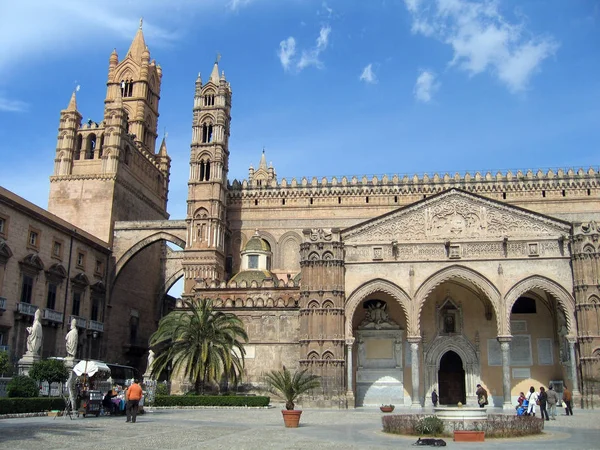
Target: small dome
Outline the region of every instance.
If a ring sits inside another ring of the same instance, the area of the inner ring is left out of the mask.
[[[261,238],[258,234],[255,234],[247,243],[244,249],[245,252],[252,251],[271,252],[271,248],[269,243],[265,239]]]
[[[240,272],[233,277],[229,282],[235,282],[239,285],[241,282],[245,281],[249,285],[252,281],[256,281],[259,285],[266,279],[273,279],[277,287],[278,282],[277,278],[268,270],[246,270],[241,272]]]

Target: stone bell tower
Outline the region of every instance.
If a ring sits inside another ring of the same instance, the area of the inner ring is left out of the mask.
[[[304,240],[300,248],[302,278],[300,300],[300,367],[320,376],[324,397],[318,406],[331,406],[346,407],[345,368],[344,305],[345,300],[344,289],[344,267],[343,244],[340,238],[339,230],[313,229],[303,230]]]
[[[50,179],[49,211],[85,230],[108,243],[112,242],[114,221],[123,220],[153,220],[169,218],[166,211],[170,168],[170,161],[164,141],[159,151],[155,152],[157,132],[158,108],[162,70],[149,56],[140,22],[139,28],[125,57],[120,63],[116,50],[110,55],[103,121],[99,122],[89,119],[82,124],[82,116],[77,109],[76,95],[74,91],[67,108],[61,112],[54,171]]]
[[[193,112],[192,139],[190,157],[190,172],[188,184],[187,215],[187,240],[183,263],[185,284],[185,292],[189,293],[197,278],[206,278],[214,280],[223,280],[225,275],[225,251],[227,180],[229,155],[228,142],[230,133],[231,89],[230,85],[226,80],[224,72],[219,75],[218,58],[207,82],[203,84],[200,73],[196,81]]]

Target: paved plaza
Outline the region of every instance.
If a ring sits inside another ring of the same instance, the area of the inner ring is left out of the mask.
[[[139,417],[136,424],[126,423],[124,417],[94,417],[77,419],[41,417],[0,420],[0,448],[15,449],[112,449],[191,449],[195,448],[218,449],[356,449],[405,448],[415,442],[416,438],[389,435],[382,432],[381,419],[382,413],[376,409],[334,410],[306,409],[302,416],[300,429],[288,429],[284,427],[279,407],[266,409],[217,409],[153,410]],[[543,435],[530,438],[494,439],[481,443],[454,443],[450,437],[446,439],[449,448],[530,449],[600,449],[600,410],[575,410],[575,416],[559,416],[556,421],[548,421]],[[399,409],[399,414],[412,411]]]

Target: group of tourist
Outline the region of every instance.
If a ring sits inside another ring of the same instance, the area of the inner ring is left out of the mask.
[[[556,412],[557,406],[561,401],[557,392],[554,390],[551,384],[547,391],[542,385],[538,393],[532,385],[527,396],[522,391],[517,401],[517,413],[523,409],[523,415],[536,416],[536,406],[540,407],[541,418],[547,420],[556,420]],[[566,415],[573,415],[572,406],[572,395],[565,384],[564,386],[562,400],[564,404]]]
[[[542,385],[538,393],[532,385],[527,396],[521,391],[517,401],[516,411],[519,415],[536,416],[536,406],[540,406],[540,413],[543,419],[548,420],[556,420],[556,413],[557,405],[560,405],[561,400],[557,392],[554,390],[551,384],[547,391]],[[572,394],[565,384],[562,396],[562,402],[565,408],[565,415],[573,415],[572,406]],[[489,404],[487,390],[480,385],[478,383],[476,393],[478,405],[482,408]],[[437,407],[439,396],[434,388],[431,397],[434,407]]]
[[[102,402],[105,410],[113,414],[117,413],[119,410],[119,405],[121,401],[125,401],[125,408],[127,417],[126,422],[136,423],[138,408],[143,395],[143,392],[138,380],[134,379],[127,389],[123,390],[121,386],[118,385],[106,393]]]

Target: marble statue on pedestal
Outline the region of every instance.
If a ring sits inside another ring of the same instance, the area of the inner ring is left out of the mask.
[[[35,356],[39,356],[40,350],[42,346],[43,338],[43,331],[41,321],[41,311],[37,309],[34,316],[34,321],[31,327],[27,327],[27,331],[29,334],[27,338],[27,351],[26,355]]]
[[[70,330],[65,337],[66,343],[67,358],[75,358],[77,350],[78,344],[78,336],[77,323],[74,317],[71,322],[71,326]]]

